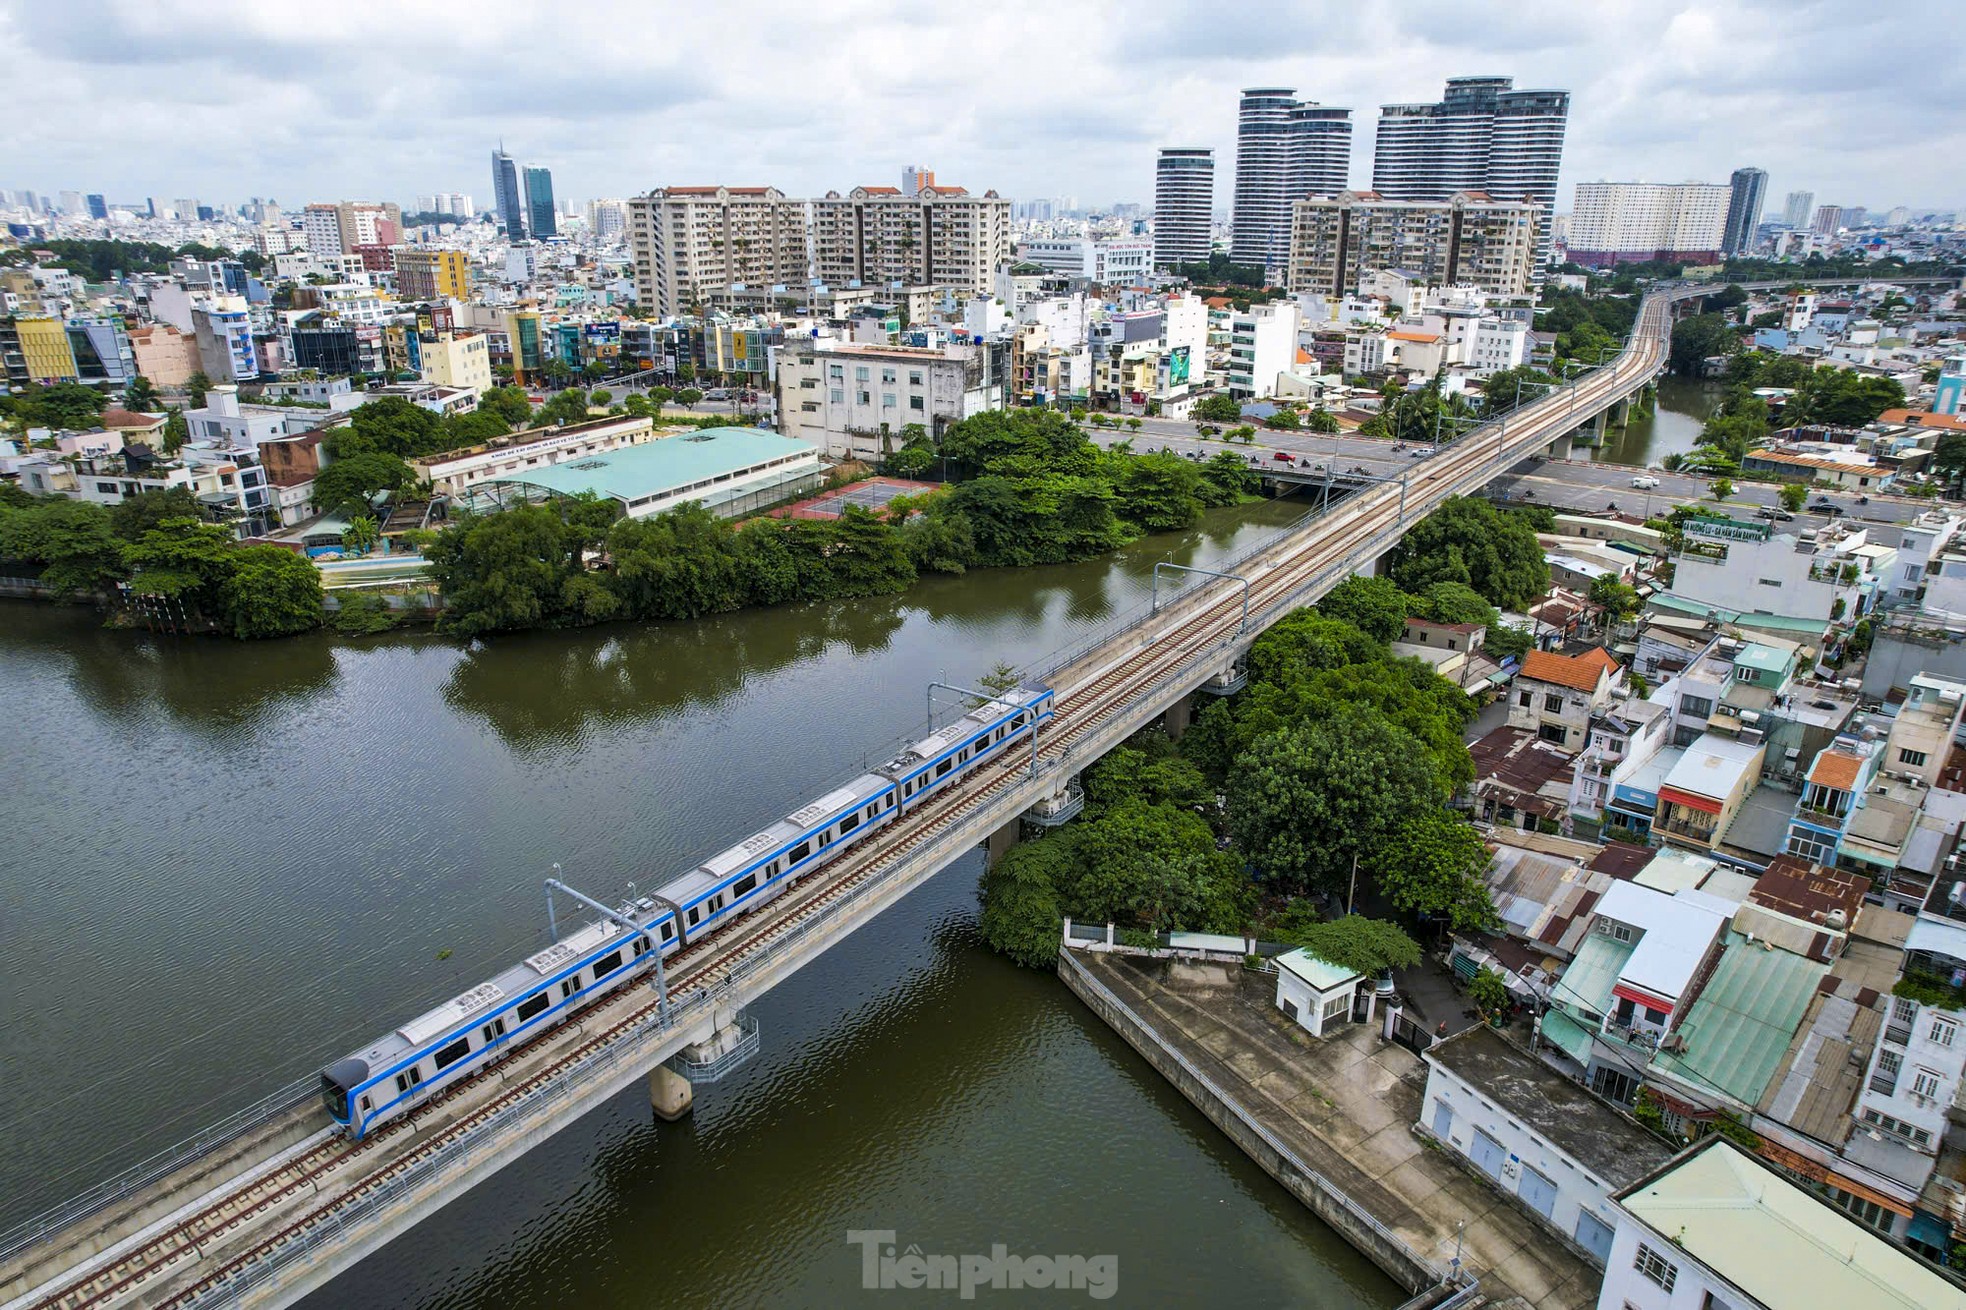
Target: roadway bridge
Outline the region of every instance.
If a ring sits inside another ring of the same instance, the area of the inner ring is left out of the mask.
[[[1571,386],[1473,430],[1401,472],[1305,516],[1290,532],[1221,566],[1222,577],[1190,585],[1148,611],[1124,615],[1034,673],[1057,690],[1057,716],[1030,752],[995,761],[725,931],[671,958],[666,1006],[651,988],[629,987],[354,1145],[334,1133],[311,1078],[0,1238],[0,1300],[5,1307],[283,1306],[321,1285],[597,1105],[646,1080],[659,1113],[687,1110],[691,1081],[712,1081],[758,1048],[759,1034],[744,1008],[976,845],[1007,846],[1028,814],[1049,822],[1070,811],[1079,770],[1164,714],[1184,720],[1193,697],[1239,687],[1241,659],[1256,634],[1388,552],[1408,525],[1449,497],[1473,493],[1496,475],[1651,383],[1665,362],[1673,301],[1699,292],[1673,289],[1648,296],[1624,352]]]

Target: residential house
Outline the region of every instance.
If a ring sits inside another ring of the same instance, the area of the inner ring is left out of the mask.
[[[1539,738],[1571,752],[1581,751],[1586,745],[1592,717],[1605,709],[1624,673],[1615,660],[1600,647],[1574,657],[1536,649],[1527,653],[1511,690],[1509,726],[1536,733]]]

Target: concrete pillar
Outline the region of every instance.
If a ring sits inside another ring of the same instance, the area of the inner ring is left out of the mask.
[[[1403,1007],[1395,1002],[1388,1002],[1382,1013],[1381,1040],[1392,1041],[1396,1021],[1400,1014]]]
[[[1012,820],[991,834],[986,840],[986,860],[989,865],[993,865],[1021,839],[1022,819],[1018,818]]]
[[[690,1113],[693,1100],[693,1089],[688,1080],[675,1072],[665,1064],[659,1064],[650,1073],[649,1086],[652,1108],[657,1116],[667,1122],[676,1122]]]
[[[1170,739],[1178,740],[1192,722],[1193,718],[1193,696],[1184,696],[1165,711],[1162,722],[1165,730]]]

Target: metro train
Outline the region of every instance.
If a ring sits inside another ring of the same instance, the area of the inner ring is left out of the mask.
[[[1054,692],[1043,685],[1010,689],[909,747],[893,760],[796,810],[778,822],[666,884],[619,907],[620,916],[637,926],[634,932],[610,919],[600,918],[321,1070],[321,1096],[330,1115],[351,1139],[360,1140],[367,1133],[653,968],[652,951],[667,957],[724,928],[820,867],[1035,732],[1053,716]]]

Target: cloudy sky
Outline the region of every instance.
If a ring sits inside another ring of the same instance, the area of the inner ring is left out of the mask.
[[[1772,209],[1790,189],[1814,190],[1819,202],[1966,208],[1966,62],[1956,56],[1959,0],[1700,0],[1545,0],[1227,1],[990,0],[953,6],[906,0],[753,0],[749,4],[508,0],[0,0],[0,59],[13,85],[0,148],[0,187],[105,192],[113,200],[383,199],[456,189],[490,203],[488,154],[501,138],[519,160],[551,166],[561,198],[625,195],[668,183],[773,184],[794,195],[897,180],[905,163],[928,163],[942,180],[1013,196],[1151,200],[1153,157],[1162,144],[1215,146],[1219,206],[1229,203],[1239,88],[1294,85],[1303,97],[1355,108],[1353,183],[1367,183],[1378,104],[1437,99],[1448,75],[1497,74],[1574,93],[1559,207],[1576,180],[1721,180],[1743,164],[1767,168]]]

